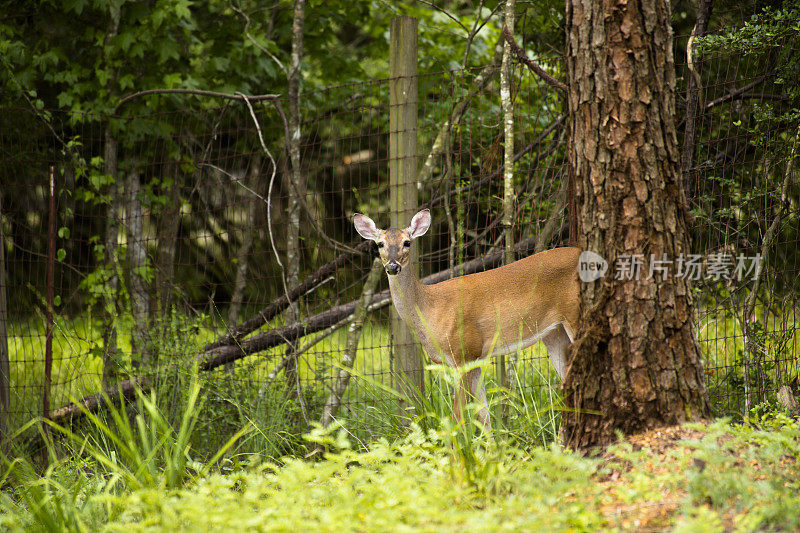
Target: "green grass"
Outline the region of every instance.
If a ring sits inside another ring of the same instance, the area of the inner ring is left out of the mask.
[[[199,444],[205,443],[209,454],[242,426],[252,421],[258,430],[241,444],[243,451],[257,451],[268,457],[308,453],[307,445],[300,437],[318,417],[328,393],[327,384],[335,375],[347,332],[343,328],[316,344],[299,359],[299,399],[288,394],[281,378],[265,389],[265,378],[283,357],[283,346],[237,362],[233,376],[220,369],[199,378],[207,396],[206,407],[197,424],[206,433]],[[392,384],[387,346],[391,343],[385,315],[373,315],[364,326],[352,379],[337,418],[350,431],[355,441],[368,442],[380,437],[396,438],[405,434],[409,418],[427,428],[438,429],[438,421],[451,415],[452,377],[438,370],[426,372],[425,394],[414,413],[400,413]],[[516,387],[509,391],[496,384],[493,361],[483,365],[495,431],[523,445],[551,443],[560,425],[560,384],[541,343],[520,354]],[[716,414],[743,416],[742,334],[738,322],[723,311],[708,313],[701,308],[696,333],[705,358],[706,380]],[[90,318],[60,319],[55,330],[52,405],[56,408],[74,398],[100,391],[102,347],[99,322]],[[18,428],[41,413],[41,390],[43,376],[44,330],[39,319],[11,322],[10,341],[12,368],[12,428]],[[191,378],[191,359],[216,335],[212,320],[175,316],[161,329],[166,331],[155,347],[162,361],[183,363],[163,377],[158,392],[174,404]],[[763,332],[761,339],[767,351],[758,366],[770,387],[798,378],[797,354],[800,347],[800,337],[795,330],[794,311],[788,308],[781,316],[766,316],[766,331],[789,331],[789,336]],[[130,352],[130,324],[120,323],[118,343],[123,353]],[[754,390],[762,385],[750,377]],[[130,361],[124,360],[122,366],[130,368]],[[758,398],[753,403],[773,398]],[[312,337],[301,340],[300,347]]]
[[[51,465],[42,473],[24,457],[5,459],[0,496],[0,528],[10,531],[318,531],[421,530],[425,531],[504,530],[572,531],[670,529],[685,531],[726,531],[796,530],[800,525],[800,424],[777,412],[738,426],[723,420],[709,426],[693,425],[671,431],[664,439],[660,430],[610,447],[601,457],[583,457],[556,445],[520,447],[502,435],[493,441],[480,433],[442,419],[435,430],[413,424],[402,438],[373,440],[365,450],[343,430],[314,430],[305,437],[310,447],[319,445],[327,451],[310,459],[287,457],[272,461],[255,454],[230,456],[234,438],[205,463],[198,460],[192,443],[203,398],[195,385],[181,402],[182,416],[173,423],[156,396],[140,396],[135,416],[127,420],[124,408],[92,421],[96,429],[85,436],[67,432],[67,448],[51,449]],[[247,438],[247,427],[236,438]]]

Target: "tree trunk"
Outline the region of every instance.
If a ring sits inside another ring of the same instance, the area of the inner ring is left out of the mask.
[[[129,282],[129,293],[131,301],[131,311],[133,318],[131,337],[132,354],[139,354],[139,361],[134,361],[134,366],[150,364],[149,327],[149,295],[146,277],[147,260],[146,243],[143,232],[143,214],[141,208],[141,197],[142,193],[138,170],[135,162],[127,173],[125,186],[126,226],[126,236]]]
[[[687,228],[688,215],[679,169],[679,155],[674,117],[675,79],[669,4],[658,0],[632,0],[610,4],[566,0],[568,94],[570,131],[569,156],[574,169],[579,247],[602,255],[610,267],[605,276],[596,281],[582,284],[582,317],[564,386],[565,406],[562,435],[566,445],[582,449],[613,442],[616,430],[628,434],[650,428],[705,418],[710,412],[703,379],[700,351],[693,334],[691,293],[687,278],[676,275],[675,267],[663,276],[651,259],[672,261],[689,252]],[[643,260],[639,277],[631,270],[618,277],[618,270],[636,255]]]
[[[244,297],[244,292],[246,287],[250,253],[252,248],[258,204],[257,199],[252,191],[258,190],[258,184],[261,167],[261,158],[259,153],[255,153],[251,159],[249,172],[247,180],[247,190],[242,196],[237,189],[232,197],[237,198],[244,198],[246,210],[242,239],[237,256],[235,283],[228,312],[228,328],[232,333],[238,324],[240,311]],[[226,370],[232,373],[234,369],[233,364],[226,365]],[[240,185],[234,185],[238,189]]]
[[[108,193],[109,200],[106,209],[106,225],[104,239],[104,259],[107,276],[104,280],[103,297],[103,324],[102,328],[103,356],[102,382],[104,388],[110,387],[117,377],[119,369],[116,322],[119,312],[117,295],[119,278],[119,269],[117,263],[119,187],[117,180],[118,144],[112,132],[112,125],[109,119],[104,134],[104,172],[112,178]],[[108,4],[109,18],[104,50],[108,53],[110,42],[117,36],[120,19],[120,5],[114,2]],[[108,90],[110,99],[117,97],[117,71],[109,66]],[[105,62],[110,63],[111,59],[107,57]]]
[[[512,75],[512,53],[510,44],[504,40],[504,44],[500,78],[500,88],[501,106],[503,115],[504,155],[503,180],[504,187],[502,223],[504,228],[504,264],[514,263],[514,234],[513,229],[515,193],[514,188],[514,107],[512,99],[513,80]],[[506,367],[505,355],[497,355],[496,366],[497,380],[500,385],[507,388],[515,382],[514,369],[516,362],[516,354],[509,354],[509,367]],[[504,17],[504,21],[509,32],[513,35],[515,20],[515,0],[506,0]],[[503,404],[501,418],[506,419],[506,408]]]
[[[286,250],[286,286],[292,287],[298,284],[300,261],[300,216],[301,202],[299,196],[305,192],[302,184],[300,143],[301,139],[300,92],[301,72],[301,64],[303,55],[304,14],[305,0],[294,0],[291,61],[288,72],[289,126],[288,153],[291,166],[288,177],[288,217]],[[299,394],[299,382],[296,358],[287,362],[285,375],[290,397]],[[286,323],[293,323],[299,319],[299,302],[295,301],[288,308],[286,314]],[[294,346],[289,345],[286,349],[293,350]]]
[[[174,284],[175,257],[176,253],[178,233],[180,225],[180,211],[181,205],[180,194],[181,172],[180,165],[178,161],[167,164],[168,178],[172,180],[168,187],[168,201],[162,212],[158,238],[157,280],[158,317],[164,321],[163,328],[166,333],[170,315],[172,295]]]

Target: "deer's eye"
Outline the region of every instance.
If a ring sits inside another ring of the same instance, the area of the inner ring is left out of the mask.
[[[406,240],[403,242],[403,246],[407,248],[411,246],[411,242],[410,240]]]
[[[378,249],[379,248],[383,248],[384,246],[384,242],[377,242]]]

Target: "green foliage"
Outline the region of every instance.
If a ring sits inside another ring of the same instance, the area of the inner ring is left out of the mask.
[[[198,382],[194,381],[189,388],[181,410],[181,417],[177,426],[173,425],[166,414],[157,404],[154,391],[149,397],[142,393],[137,393],[136,415],[130,419],[127,407],[109,404],[107,411],[108,416],[101,416],[87,412],[85,414],[96,432],[89,435],[79,434],[68,428],[46,421],[53,430],[66,436],[76,455],[86,455],[96,463],[98,470],[108,477],[117,480],[127,489],[150,488],[173,489],[181,487],[189,480],[208,471],[239,438],[250,430],[249,424],[235,434],[204,464],[199,463],[192,457],[191,440],[203,405]]]
[[[307,436],[309,444],[327,450],[309,459],[286,457],[277,462],[263,461],[257,455],[218,472],[197,466],[186,481],[168,489],[165,482],[125,485],[129,469],[106,468],[107,455],[98,461],[87,448],[74,447],[39,476],[32,464],[21,459],[6,462],[0,499],[0,526],[12,531],[165,530],[175,531],[286,530],[394,530],[399,528],[447,531],[510,529],[515,530],[638,530],[723,531],[795,530],[800,524],[797,460],[800,456],[800,425],[784,415],[770,413],[753,425],[732,425],[723,420],[707,426],[691,425],[681,430],[681,441],[658,440],[656,430],[635,445],[624,440],[608,449],[602,458],[587,458],[555,446],[518,449],[504,440],[475,442],[476,477],[466,475],[467,467],[456,459],[447,431],[425,430],[415,423],[406,437],[391,441],[382,438],[356,450],[345,429],[316,427]]]

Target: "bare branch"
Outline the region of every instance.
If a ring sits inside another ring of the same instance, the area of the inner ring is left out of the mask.
[[[148,389],[153,386],[154,380],[152,377],[137,377],[125,380],[119,383],[118,387],[110,387],[101,393],[87,396],[77,402],[58,409],[52,410],[48,418],[52,421],[61,424],[68,422],[75,418],[82,416],[87,412],[93,413],[98,411],[109,404],[113,404],[122,400],[129,401],[136,397],[136,390],[143,390]]]
[[[757,78],[750,83],[738,89],[732,91],[727,94],[708,103],[705,107],[706,111],[716,106],[733,100],[762,83],[776,74],[776,70],[768,72]]]
[[[470,30],[459,20],[453,15],[444,9],[426,0],[416,0],[419,2],[428,5],[436,10],[441,12],[457,24],[468,34],[470,33]]]
[[[231,2],[230,5],[235,12],[244,18],[245,22],[243,30],[246,36],[251,42],[255,46],[263,53],[275,61],[281,70],[286,74],[288,74],[287,70],[283,64],[275,55],[270,52],[259,43],[256,40],[248,31],[250,23],[250,18],[244,11],[237,7]]]
[[[111,114],[117,114],[119,110],[122,106],[130,101],[145,95],[162,94],[184,94],[236,100],[244,100],[244,95],[241,93],[231,94],[212,91],[192,89],[154,89],[142,91],[130,94],[120,99]],[[261,95],[246,96],[249,101],[257,101],[274,100],[280,97],[280,94],[265,94]]]
[[[478,25],[480,21],[480,15],[484,6],[485,0],[481,0],[480,4],[476,11],[476,15],[472,30],[468,32],[467,38],[467,42],[465,48],[464,55],[462,61],[462,68],[466,68],[466,65],[473,41],[479,30]],[[487,19],[491,17],[494,13],[494,10],[491,15]],[[481,28],[484,26],[481,24]]]
[[[265,144],[262,133],[261,128],[249,99],[241,93],[235,93],[244,99],[256,128],[258,136],[262,149],[269,158],[272,164],[273,169],[269,185],[267,205],[268,227],[270,238],[270,242],[277,262],[281,271],[281,278],[284,291],[287,300],[289,300],[288,290],[287,285],[284,266],[281,261],[273,238],[270,215],[272,186],[276,173],[276,163],[271,153]]]
[[[506,25],[504,23],[502,31],[504,37],[518,61],[524,64],[531,70],[544,80],[548,84],[562,91],[566,92],[568,88],[566,84],[550,75],[541,67],[528,57],[516,41]]]
[[[354,249],[356,253],[341,254],[333,260],[324,265],[303,281],[288,291],[288,300],[286,294],[273,301],[267,306],[259,311],[255,316],[233,328],[231,333],[204,347],[204,351],[209,351],[222,346],[237,344],[242,338],[251,333],[279,314],[298,298],[310,292],[324,280],[343,267],[348,260],[358,253],[366,252],[371,246],[371,241],[364,241]]]

